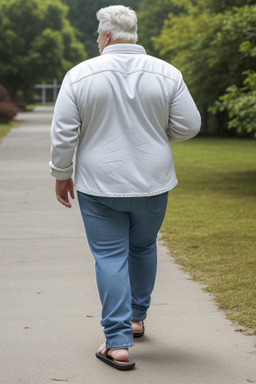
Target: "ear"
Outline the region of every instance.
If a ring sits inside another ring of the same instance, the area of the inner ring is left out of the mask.
[[[107,30],[106,35],[108,43],[107,43],[108,45],[111,41],[112,35],[111,37],[111,33],[112,32],[108,31]]]

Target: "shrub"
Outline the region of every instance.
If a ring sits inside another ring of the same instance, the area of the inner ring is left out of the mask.
[[[2,101],[4,102],[0,102],[0,123],[7,123],[12,120],[16,115],[18,112],[18,108],[13,103],[6,101]]]
[[[0,84],[0,123],[7,123],[13,119],[16,115],[18,113],[18,109],[14,104],[9,101],[9,95],[7,89],[5,88]]]

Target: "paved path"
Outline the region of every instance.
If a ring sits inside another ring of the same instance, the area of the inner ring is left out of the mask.
[[[76,201],[71,210],[64,208],[54,198],[54,179],[50,177],[48,166],[50,145],[49,133],[52,108],[40,107],[32,113],[20,113],[17,120],[23,121],[20,126],[11,130],[0,144],[0,263],[0,287],[1,291],[0,314],[0,384],[46,384],[66,382],[70,384],[97,384],[107,382],[114,384],[135,382],[142,384],[172,383],[177,384],[237,384],[256,382],[256,339],[242,334],[217,310],[209,295],[176,266],[164,246],[159,243],[159,262],[158,275],[151,308],[146,324],[146,336],[135,343],[135,347],[131,349],[131,356],[136,362],[136,370],[129,372],[119,372],[107,366],[94,357],[96,349],[104,339],[100,324],[100,306],[94,276],[94,263],[85,238],[82,222]]]

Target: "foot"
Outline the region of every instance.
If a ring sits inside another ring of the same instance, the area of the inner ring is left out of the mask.
[[[113,358],[114,360],[119,361],[127,361],[129,358],[129,354],[128,349],[109,349],[107,353],[107,355]]]
[[[134,368],[135,366],[135,362],[129,360],[128,358],[129,356],[128,349],[122,349],[118,350],[110,349],[106,348],[106,344],[105,343],[100,346],[96,353],[96,357],[105,363],[119,370],[130,370]]]
[[[143,323],[142,323],[139,321],[132,321],[132,329],[133,333],[137,334],[138,333],[142,332],[143,328]]]

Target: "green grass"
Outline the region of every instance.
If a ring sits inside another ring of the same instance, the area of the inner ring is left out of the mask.
[[[177,176],[180,184],[169,194],[168,210],[162,229],[163,238],[176,261],[196,280],[205,284],[207,290],[213,294],[220,309],[224,311],[230,320],[256,332],[256,140],[199,138],[185,142],[172,144]]]
[[[0,124],[0,141],[3,138],[10,129],[17,125],[17,122],[13,121],[11,122],[10,122],[6,124]]]

